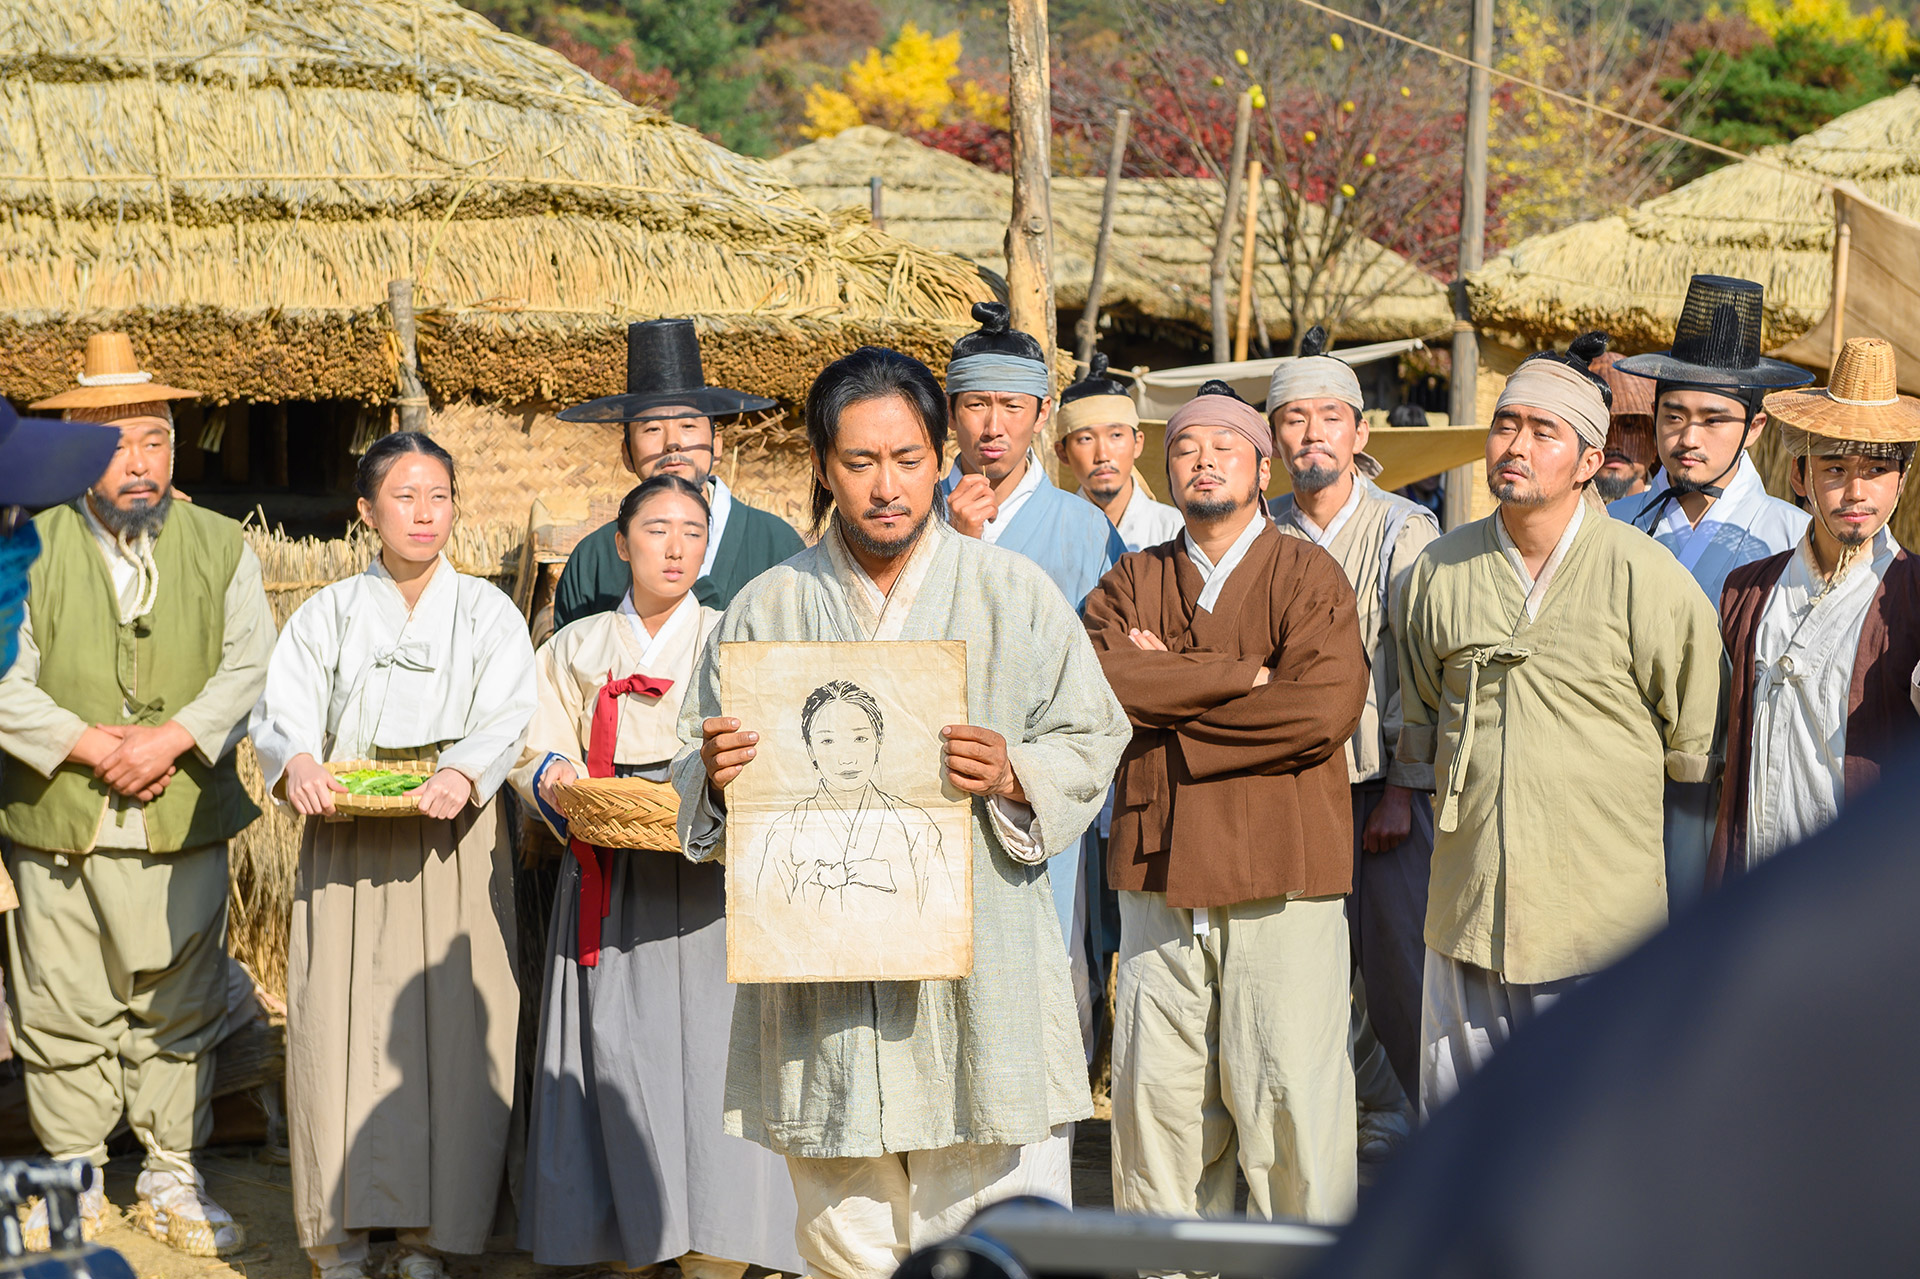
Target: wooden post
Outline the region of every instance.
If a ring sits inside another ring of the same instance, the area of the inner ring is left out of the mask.
[[[1850,257],[1851,229],[1843,211],[1838,224],[1834,254],[1831,311],[1833,318],[1830,365],[1839,359],[1845,340],[1845,311],[1847,300]]]
[[[1231,339],[1227,298],[1231,247],[1240,185],[1246,162],[1252,110],[1251,91],[1243,91],[1238,98],[1233,148],[1225,176],[1225,191],[1210,270],[1210,303],[1213,355],[1215,363],[1229,360]]]
[[[870,222],[875,230],[884,230],[883,203],[883,179],[877,175],[869,179],[870,197]]]
[[[1088,367],[1098,339],[1097,325],[1108,261],[1118,188],[1130,124],[1130,111],[1123,108],[1117,111],[1110,147],[1095,254],[1082,315],[1076,327],[1077,341],[1076,359],[1079,369]]]
[[[1492,0],[1473,0],[1470,48],[1474,65],[1469,71],[1463,163],[1461,224],[1458,254],[1458,278],[1452,289],[1455,314],[1452,342],[1449,418],[1454,425],[1473,424],[1477,415],[1478,340],[1472,324],[1464,278],[1483,264],[1490,93],[1489,71],[1493,25]],[[1469,521],[1477,468],[1469,465],[1450,471],[1446,488],[1445,524],[1450,529]]]
[[[1249,162],[1247,168],[1247,186],[1234,353],[1234,361],[1245,361],[1248,357],[1249,333],[1253,300],[1253,284],[1257,242],[1257,222],[1263,173],[1261,161],[1256,159]]]
[[[400,348],[398,391],[392,402],[398,410],[399,430],[418,431],[425,429],[428,406],[427,394],[419,371],[417,352],[417,334],[413,306],[413,281],[406,279],[396,279],[389,282],[390,313]]]
[[[1011,215],[1005,245],[1011,326],[1035,337],[1040,344],[1051,371],[1056,343],[1056,313],[1051,277],[1052,224],[1050,202],[1051,119],[1048,22],[1046,0],[1008,0],[1009,95],[1013,176]],[[1058,471],[1052,445],[1054,430],[1050,414],[1034,445],[1048,472]]]

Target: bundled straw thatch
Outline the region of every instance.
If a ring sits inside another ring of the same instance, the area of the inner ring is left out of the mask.
[[[1004,243],[1011,198],[1010,179],[877,127],[861,126],[780,156],[770,164],[822,209],[860,211],[870,208],[869,178],[882,178],[884,230],[920,245],[961,255],[996,273],[1005,272]],[[1209,324],[1209,271],[1221,194],[1220,183],[1192,180],[1122,179],[1117,195],[1113,243],[1102,299],[1102,309],[1205,329]],[[1337,326],[1341,340],[1354,341],[1434,336],[1449,331],[1452,319],[1444,286],[1391,251],[1370,241],[1352,250],[1338,266],[1337,290],[1350,291],[1358,305]],[[1055,301],[1065,308],[1083,307],[1092,270],[1105,179],[1057,177],[1053,179]],[[1279,256],[1264,242],[1258,251],[1257,294],[1270,333],[1276,340],[1292,336],[1284,301],[1271,288]]]
[[[854,345],[897,332],[931,352],[989,289],[968,264],[873,232],[862,220],[826,216],[759,162],[732,154],[660,114],[631,105],[553,52],[502,32],[448,0],[204,0],[38,0],[0,12],[0,338],[9,353],[0,392],[23,399],[70,384],[82,337],[108,322],[131,329],[148,368],[216,399],[381,399],[393,393],[395,358],[381,308],[390,278],[416,279],[422,306],[421,365],[437,398],[576,400],[618,389],[625,321],[670,313],[699,318],[713,372],[782,398],[798,399],[814,369]]]
[[[1766,285],[1766,343],[1770,348],[1790,341],[1817,322],[1830,305],[1834,216],[1829,184],[1849,180],[1872,199],[1910,216],[1920,216],[1920,88],[1910,87],[1841,117],[1788,144],[1762,150],[1763,161],[1732,164],[1620,215],[1583,223],[1521,242],[1492,261],[1468,281],[1474,320],[1483,327],[1506,330],[1537,344],[1563,341],[1595,326],[1610,331],[1619,350],[1650,350],[1667,346],[1692,273],[1707,272],[1753,279]]]

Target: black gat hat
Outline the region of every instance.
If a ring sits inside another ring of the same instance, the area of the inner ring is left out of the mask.
[[[1763,286],[1755,281],[1714,275],[1693,275],[1669,351],[1625,357],[1613,365],[1618,371],[1658,381],[1751,390],[1797,387],[1812,382],[1812,375],[1794,365],[1761,356]]]
[[[687,416],[686,407],[705,417],[726,416],[774,408],[775,400],[705,383],[695,325],[687,318],[669,318],[629,324],[626,393],[598,398],[562,411],[557,416],[564,421],[618,423]]]

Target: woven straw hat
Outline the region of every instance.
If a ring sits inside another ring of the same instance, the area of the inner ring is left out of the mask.
[[[1832,369],[1827,387],[1776,392],[1765,397],[1765,408],[1769,418],[1786,427],[1824,438],[1869,443],[1896,443],[1920,441],[1920,399],[1898,394],[1894,348],[1887,341],[1875,338],[1854,338],[1847,340]]]
[[[140,369],[128,334],[117,332],[101,332],[88,337],[79,387],[35,402],[30,407],[35,410],[109,407],[128,404],[145,404],[168,400],[198,398],[199,392],[171,387],[152,381],[152,375]]]

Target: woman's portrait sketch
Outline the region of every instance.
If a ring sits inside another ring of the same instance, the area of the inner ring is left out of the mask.
[[[721,704],[762,736],[760,754],[728,787],[726,823],[728,973],[732,982],[943,980],[971,972],[975,821],[972,797],[946,783],[940,728],[967,720],[966,645],[953,641],[747,642],[720,645]]]
[[[812,690],[801,711],[801,736],[818,783],[815,790],[771,824],[761,864],[762,883],[772,873],[790,902],[803,901],[817,908],[838,907],[849,897],[869,892],[911,894],[916,908],[925,906],[931,871],[940,862],[940,829],[922,809],[879,788],[874,779],[885,734],[884,714],[874,696],[855,682],[836,680]]]

